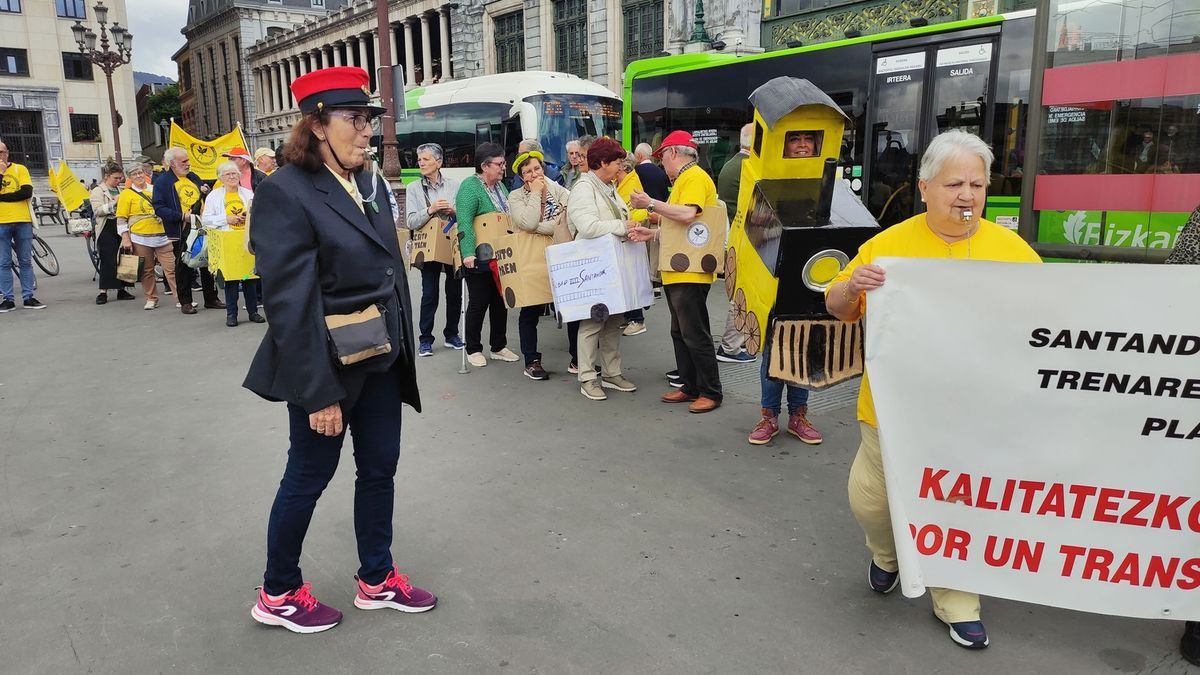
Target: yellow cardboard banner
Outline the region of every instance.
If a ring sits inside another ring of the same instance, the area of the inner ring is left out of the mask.
[[[247,250],[247,229],[236,229],[234,230],[206,230],[208,241],[208,265],[213,274],[220,272],[225,281],[239,281],[259,278],[254,272],[255,262],[254,255]]]
[[[89,193],[85,187],[70,169],[66,162],[61,161],[57,172],[52,165],[49,170],[51,187],[54,193],[67,211],[73,211],[79,209],[85,201],[89,199]]]
[[[172,120],[169,142],[169,147],[181,147],[187,151],[191,165],[191,170],[204,180],[217,180],[216,169],[224,160],[221,155],[235,147],[247,148],[247,144],[241,130],[240,126],[211,141],[203,141],[190,135]]]

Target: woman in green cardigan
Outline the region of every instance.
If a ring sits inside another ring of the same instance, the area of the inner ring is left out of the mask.
[[[492,359],[515,363],[519,357],[506,346],[507,310],[495,283],[489,263],[476,261],[476,239],[473,222],[478,216],[494,212],[508,213],[508,193],[502,182],[505,172],[504,150],[500,145],[488,142],[478,146],[475,155],[475,174],[462,182],[456,197],[456,214],[460,239],[459,243],[469,295],[465,320],[465,338],[468,363],[476,367],[487,366],[487,361],[482,352],[481,333],[485,314],[490,313],[490,329],[489,340]]]

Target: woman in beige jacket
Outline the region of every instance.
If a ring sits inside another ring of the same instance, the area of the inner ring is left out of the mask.
[[[512,166],[514,173],[521,178],[523,186],[509,193],[509,205],[510,217],[514,230],[548,236],[552,236],[566,216],[569,191],[545,177],[542,152],[531,151],[519,154]],[[541,364],[542,355],[538,350],[537,323],[547,307],[543,304],[521,307],[518,321],[520,344],[525,364],[524,374],[531,379],[542,381],[550,377]]]
[[[625,237],[628,229],[637,225],[630,217],[628,208],[616,191],[614,184],[620,161],[626,153],[616,141],[606,137],[596,141],[587,151],[588,172],[583,174],[572,189],[568,212],[568,226],[574,237],[588,239],[609,236]],[[623,315],[593,317],[580,322],[578,337],[578,375],[582,395],[592,400],[605,400],[605,388],[628,392],[636,391],[636,385],[622,375],[620,354],[618,350],[622,329]],[[597,358],[602,369],[599,375],[595,369]]]
[[[99,261],[98,276],[99,293],[95,300],[96,304],[107,304],[110,290],[117,290],[117,300],[131,300],[135,297],[124,289],[130,287],[116,278],[116,272],[121,244],[121,235],[117,232],[116,217],[116,206],[121,184],[124,180],[124,174],[121,166],[112,161],[102,167],[102,182],[91,190],[89,201],[92,209],[95,225],[93,235]]]

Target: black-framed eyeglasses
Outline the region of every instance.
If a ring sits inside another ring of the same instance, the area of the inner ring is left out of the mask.
[[[369,125],[373,130],[377,130],[382,126],[378,118],[373,118],[364,113],[341,110],[332,110],[330,114],[334,114],[351,123],[357,132],[367,129]]]

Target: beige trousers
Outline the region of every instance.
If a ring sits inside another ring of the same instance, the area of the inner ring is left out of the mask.
[[[145,299],[149,301],[158,301],[158,296],[156,290],[156,278],[154,270],[155,260],[160,265],[169,286],[174,296],[178,298],[175,276],[175,258],[173,246],[169,243],[159,247],[153,248],[133,242],[134,253],[143,259],[141,281]]]
[[[878,430],[860,421],[861,441],[850,471],[848,485],[850,508],[864,532],[868,549],[872,552],[874,563],[883,570],[891,572],[898,570],[895,542],[892,529]],[[978,594],[942,588],[929,588],[935,615],[944,622],[951,623],[979,620],[980,610]]]
[[[594,370],[598,360],[603,376],[609,377],[622,374],[621,358],[619,352],[619,342],[622,332],[623,314],[618,314],[609,317],[606,321],[600,322],[589,319],[582,320],[579,324],[577,347],[578,367],[579,371],[578,378],[580,382],[587,382],[599,376]]]

